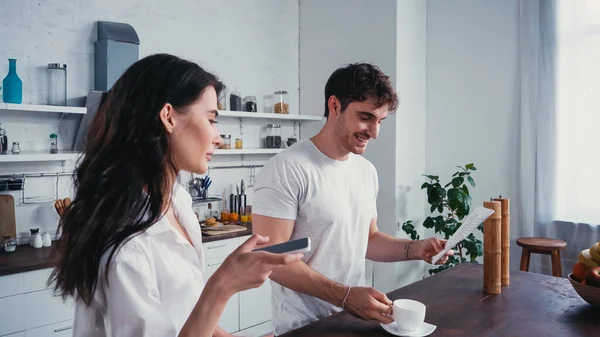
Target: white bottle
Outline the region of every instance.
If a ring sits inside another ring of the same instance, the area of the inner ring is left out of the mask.
[[[43,245],[43,241],[41,236],[39,233],[35,233],[33,236],[33,247],[36,248],[41,248]]]
[[[42,236],[42,246],[45,247],[50,247],[51,245],[51,237],[49,233],[47,232],[45,232]]]

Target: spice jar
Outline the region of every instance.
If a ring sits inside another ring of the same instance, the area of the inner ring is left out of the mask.
[[[223,142],[219,147],[219,149],[231,149],[231,135],[221,135],[222,140],[223,138]]]
[[[289,108],[288,95],[287,91],[282,90],[280,91],[275,91],[274,96],[274,111],[275,113],[284,114],[289,114]]]
[[[58,153],[57,141],[57,137],[59,137],[55,134],[51,134],[50,137],[50,152],[51,154],[55,154]]]
[[[13,142],[13,144],[11,152],[14,154],[19,154],[21,152],[19,144],[19,142]]]
[[[265,147],[271,149],[277,149],[281,148],[282,143],[281,134],[281,126],[278,124],[267,124],[266,133],[265,143]]]
[[[67,65],[58,63],[49,63],[48,66],[48,85],[49,83],[48,92],[48,104],[50,105],[67,106]]]
[[[243,147],[243,142],[242,138],[236,138],[235,143],[235,149],[242,149]]]
[[[257,101],[255,96],[246,96],[244,99],[244,107],[246,112],[257,112]]]

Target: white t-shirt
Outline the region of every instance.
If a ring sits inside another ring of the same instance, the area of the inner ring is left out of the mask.
[[[194,246],[170,225],[164,216],[147,230],[126,243],[115,256],[109,270],[109,285],[105,281],[104,267],[100,268],[99,281],[90,306],[86,306],[82,300],[76,300],[73,337],[124,337],[177,336],[199,298],[204,286],[204,263],[201,232],[192,205],[191,197],[180,185],[176,190],[172,199],[175,215],[188,234]],[[105,266],[107,254],[102,257],[102,266]]]
[[[253,205],[253,213],[278,218],[296,220],[291,240],[310,236],[312,243],[312,250],[304,255],[303,261],[313,269],[331,280],[347,285],[360,286],[365,285],[365,264],[368,239],[369,225],[372,219],[377,217],[376,200],[378,189],[378,179],[375,167],[367,160],[361,156],[351,154],[346,161],[337,161],[325,155],[309,140],[303,140],[271,159],[257,175]],[[311,296],[290,290],[272,281],[272,305],[274,334],[279,335],[340,311],[341,308]]]

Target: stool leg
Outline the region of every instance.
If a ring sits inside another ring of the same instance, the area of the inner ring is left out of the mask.
[[[530,253],[528,249],[523,247],[522,250],[520,266],[520,271],[529,271],[530,255]]]
[[[557,251],[552,251],[551,255],[552,265],[552,270],[553,276],[558,277],[562,277],[562,272],[560,255],[560,251],[556,250]]]

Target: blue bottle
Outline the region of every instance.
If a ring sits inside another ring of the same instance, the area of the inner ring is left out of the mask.
[[[6,103],[14,103],[18,104],[22,103],[22,81],[18,76],[16,72],[16,59],[9,59],[9,71],[7,75],[3,81],[3,101]]]

